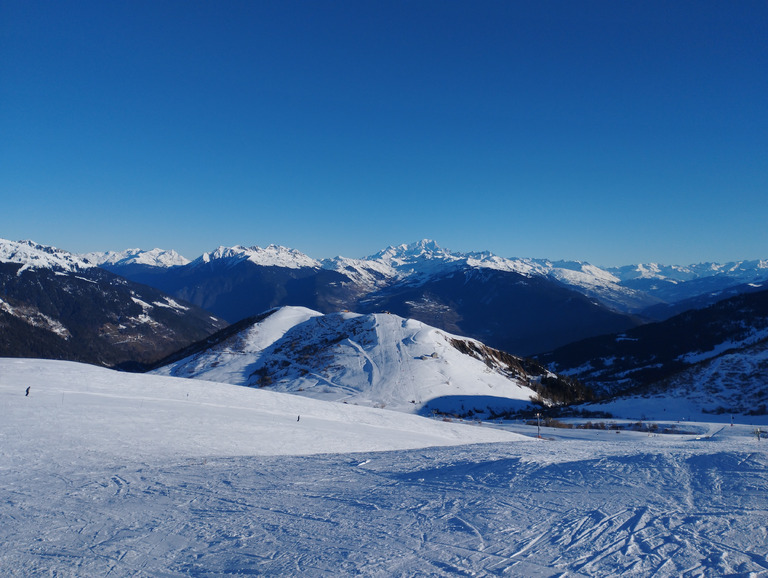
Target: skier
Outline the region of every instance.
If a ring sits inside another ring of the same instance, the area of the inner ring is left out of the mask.
[[[297,418],[297,422],[301,421],[300,420],[300,414]]]
[[[25,396],[29,396],[30,391],[31,387],[32,386],[28,386],[26,389]]]

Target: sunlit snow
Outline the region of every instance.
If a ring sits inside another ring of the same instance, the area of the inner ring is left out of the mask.
[[[686,422],[661,424],[677,428],[677,435],[625,431],[541,428],[542,439],[537,441],[535,424],[459,424],[216,383],[122,373],[66,362],[1,359],[0,364],[0,570],[4,576],[115,576],[322,575],[411,576],[494,575],[525,576],[762,576],[768,572],[768,441],[757,441],[755,426]]]

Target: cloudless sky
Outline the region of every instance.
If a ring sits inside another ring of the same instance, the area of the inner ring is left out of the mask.
[[[768,258],[768,1],[390,0],[116,1],[0,0],[0,238],[33,240],[72,251],[172,248],[190,258],[220,246],[284,244],[318,258],[336,256],[363,257],[391,245],[429,238],[454,251],[489,250],[501,256],[583,260],[606,266],[652,261],[669,264]]]

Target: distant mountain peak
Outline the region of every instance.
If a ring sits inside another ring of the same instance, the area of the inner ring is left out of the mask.
[[[438,255],[444,256],[452,254],[450,251],[439,246],[435,241],[428,239],[423,239],[416,242],[391,246],[367,258],[370,260],[404,260],[419,257],[429,258]]]
[[[411,252],[418,252],[419,254],[428,253],[450,253],[450,250],[444,249],[434,240],[425,238],[419,241],[406,245],[407,249]]]
[[[320,268],[320,263],[312,258],[297,250],[274,244],[271,244],[264,248],[258,246],[246,247],[239,245],[231,247],[220,246],[215,251],[203,254],[196,262],[207,263],[219,260],[229,261],[234,264],[244,261],[249,261],[260,266],[271,266],[291,268]]]
[[[431,273],[434,269],[443,268],[447,265],[455,264],[464,260],[464,255],[456,255],[441,247],[434,240],[425,239],[413,243],[391,246],[368,258],[367,261],[378,261],[398,272],[399,276],[406,275]]]
[[[82,257],[99,265],[117,265],[121,266],[134,265],[143,265],[166,268],[176,266],[182,266],[188,264],[189,260],[173,250],[166,250],[158,248],[150,250],[144,250],[135,248],[122,251],[93,252],[82,255]]]
[[[28,269],[50,269],[71,272],[96,266],[95,263],[75,254],[54,247],[37,244],[33,241],[27,240],[17,242],[0,239],[0,262],[22,264],[19,274]]]
[[[707,278],[722,277],[731,277],[737,282],[742,283],[765,280],[768,276],[768,260],[744,260],[722,263],[706,262],[684,266],[676,265],[665,265],[654,263],[643,263],[606,269],[608,272],[614,275],[622,282],[629,282],[639,280],[657,280],[672,283],[678,283]]]

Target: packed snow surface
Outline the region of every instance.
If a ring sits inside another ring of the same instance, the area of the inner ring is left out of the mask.
[[[537,426],[445,423],[395,412],[325,402],[229,385],[146,375],[132,375],[66,362],[1,359],[0,368],[0,573],[5,576],[119,576],[320,575],[411,576],[415,575],[596,576],[768,576],[768,441],[757,441],[752,425],[677,424],[679,434],[663,435],[625,431],[541,428],[543,439],[535,439]]]

